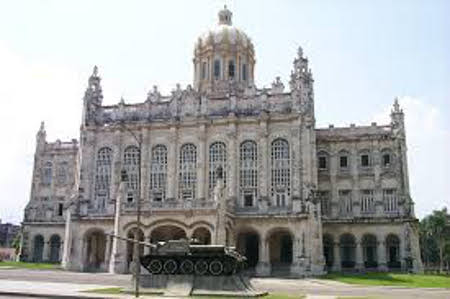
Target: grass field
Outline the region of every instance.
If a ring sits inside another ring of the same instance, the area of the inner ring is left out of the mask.
[[[41,263],[18,262],[10,261],[3,261],[1,262],[0,263],[0,269],[3,268],[18,268],[33,269],[37,269],[46,270],[51,269],[55,270],[56,269],[60,269],[60,265],[59,264]]]
[[[392,273],[378,273],[356,274],[345,274],[331,273],[321,278],[328,279],[346,283],[363,285],[382,286],[394,286],[413,287],[436,288],[450,288],[450,276],[446,275],[426,275],[414,274]]]

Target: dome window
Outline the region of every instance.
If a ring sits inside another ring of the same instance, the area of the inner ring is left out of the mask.
[[[248,65],[244,64],[242,66],[242,80],[245,81],[247,80],[247,66]]]
[[[202,65],[202,78],[204,81],[207,77],[207,66],[206,62],[203,62]]]
[[[220,62],[217,58],[214,62],[214,75],[215,79],[220,79]]]
[[[235,77],[235,66],[234,61],[230,60],[228,66],[228,76],[231,80],[232,79]]]

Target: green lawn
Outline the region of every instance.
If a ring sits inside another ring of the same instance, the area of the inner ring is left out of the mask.
[[[345,283],[365,285],[382,286],[393,286],[414,287],[437,288],[450,288],[450,276],[442,275],[429,275],[411,274],[389,273],[378,273],[356,274],[344,274],[332,273],[324,276],[321,278],[334,280]]]
[[[43,263],[37,263],[21,262],[7,261],[3,261],[1,262],[0,263],[0,270],[2,267],[9,268],[16,268],[37,269],[46,270],[51,269],[61,269],[59,264]]]
[[[113,287],[111,288],[105,288],[93,289],[82,291],[84,293],[104,294],[110,295],[121,294],[123,289],[124,288],[117,287]]]

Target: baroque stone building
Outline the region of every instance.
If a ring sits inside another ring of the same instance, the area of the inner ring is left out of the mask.
[[[128,105],[123,99],[116,105],[104,105],[100,78],[96,67],[89,79],[84,98],[80,140],[47,142],[43,123],[38,133],[30,201],[25,210],[22,259],[61,261],[68,270],[127,272],[131,261],[132,246],[124,241],[111,238],[113,232],[130,237],[137,233],[140,239],[153,242],[166,239],[195,238],[205,243],[233,245],[248,258],[249,265],[256,275],[290,274],[300,276],[321,274],[328,270],[421,270],[417,228],[409,186],[403,111],[395,100],[389,124],[381,125],[317,128],[315,122],[312,72],[301,48],[294,60],[288,91],[278,77],[269,88],[257,88],[254,83],[255,50],[251,39],[242,31],[232,25],[232,13],[225,8],[219,12],[218,25],[199,37],[194,47],[194,83],[183,89],[178,85],[170,95],[162,95],[155,86],[142,103]],[[141,230],[136,229],[136,212],[139,199],[142,211]],[[218,172],[223,173],[223,179],[218,180]],[[122,181],[123,171],[128,179]]]

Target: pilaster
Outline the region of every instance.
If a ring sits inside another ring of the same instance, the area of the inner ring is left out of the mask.
[[[170,143],[168,157],[168,167],[167,172],[168,170],[167,184],[168,188],[167,193],[167,200],[173,199],[172,200],[178,197],[177,192],[178,188],[177,184],[177,180],[176,176],[178,163],[177,165],[178,158],[177,160],[178,142],[178,130],[176,126],[171,126],[170,131],[170,138],[169,136]]]
[[[207,129],[205,124],[201,124],[198,129],[199,129],[199,136],[197,164],[198,165],[197,172],[197,180],[198,184],[197,193],[197,199],[200,200],[206,199],[206,195],[207,193],[206,189],[208,184],[205,184],[206,180],[206,168],[207,162],[206,164],[207,159],[206,155],[207,139]]]
[[[266,240],[261,238],[260,240],[259,253],[259,261],[256,267],[256,274],[259,276],[270,276],[271,272],[271,267],[269,254],[268,243]]]

